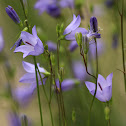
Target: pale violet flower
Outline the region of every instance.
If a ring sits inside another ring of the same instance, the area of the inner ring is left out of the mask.
[[[73,79],[66,79],[62,81],[61,86],[62,91],[66,91],[70,90],[75,87],[75,85],[79,84],[80,83],[79,80]],[[58,78],[56,81],[56,85],[59,91],[60,91],[60,84]]]
[[[90,41],[95,37],[97,38],[101,38],[101,34],[97,33],[99,32],[97,31],[94,32],[92,28],[92,22],[93,24],[94,20],[92,20],[93,19],[96,19],[95,23],[96,21],[98,19],[94,18],[95,17],[91,17],[91,22],[90,25],[91,25],[91,29],[89,30],[87,30],[84,28],[79,27],[81,22],[81,19],[79,14],[77,17],[74,15],[73,16],[73,21],[68,25],[64,31],[63,35],[65,35],[65,39],[68,40],[72,41],[76,41],[75,34],[78,33],[82,33],[82,35],[86,35]]]
[[[21,52],[25,54],[23,54],[23,58],[24,58],[29,55],[37,56],[43,53],[44,51],[44,47],[42,42],[37,35],[36,27],[35,25],[32,29],[32,34],[28,33],[29,32],[23,31],[21,32],[21,36],[20,37],[25,45],[22,45],[16,48],[14,52]]]
[[[95,97],[99,100],[103,102],[106,102],[110,100],[112,96],[112,83],[113,73],[112,73],[108,75],[106,79],[101,75],[99,73],[97,83],[97,89],[96,96]],[[93,96],[95,92],[95,87],[96,87],[95,83],[90,82],[86,81],[85,83],[89,91]]]
[[[4,42],[3,35],[2,28],[0,28],[0,52],[3,50],[4,46]]]
[[[36,78],[35,69],[35,65],[24,61],[22,62],[24,69],[27,73],[22,76],[19,81],[19,82],[23,83],[27,83],[30,85],[18,87],[14,90],[12,92],[13,98],[22,106],[27,104],[32,98],[35,90],[37,86],[36,83]],[[39,70],[41,74],[41,76],[43,79],[43,83],[44,85],[46,80],[45,75],[49,74],[45,69],[39,66],[39,64],[37,64]],[[42,84],[38,73],[38,80],[40,86]]]

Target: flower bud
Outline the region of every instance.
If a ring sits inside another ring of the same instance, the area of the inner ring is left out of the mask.
[[[21,118],[21,125],[24,126],[28,126],[28,120],[26,115],[22,115]]]
[[[80,32],[81,33],[76,32],[75,36],[78,46],[81,46],[82,44],[82,33]]]
[[[86,53],[87,55],[89,48],[89,40],[87,36],[85,35],[83,35],[82,40],[82,47],[85,55]]]
[[[97,18],[95,17],[91,17],[90,20],[90,30],[93,30],[93,32],[97,32],[98,30],[98,25]]]
[[[11,19],[16,23],[19,24],[20,22],[20,20],[16,12],[12,7],[8,5],[9,6],[5,8],[6,10],[6,12]]]
[[[72,121],[75,122],[76,120],[76,114],[74,108],[72,111]]]
[[[62,23],[60,27],[60,31],[59,32],[60,34],[63,33],[64,28],[64,24]]]
[[[105,119],[108,120],[109,120],[110,110],[110,109],[107,105],[104,110],[105,115]]]
[[[53,67],[55,64],[55,57],[52,53],[51,55],[51,60]]]

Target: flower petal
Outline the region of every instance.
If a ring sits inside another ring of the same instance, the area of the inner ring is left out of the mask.
[[[78,46],[77,42],[76,41],[72,41],[69,46],[69,49],[71,52],[75,50]]]
[[[22,45],[18,47],[17,47],[14,52],[20,52],[24,53],[23,58],[24,58],[29,55],[30,52],[34,51],[34,47],[29,45]]]
[[[112,96],[112,84],[111,86],[105,87],[103,91],[103,95],[105,100],[105,102],[110,100]]]
[[[21,33],[21,37],[20,37],[24,43],[24,44],[32,46],[35,46],[37,42],[35,36],[34,36],[31,34],[25,31],[22,31]]]
[[[107,82],[103,76],[99,74],[98,73],[97,86],[97,90],[102,91],[103,89],[104,91],[104,89],[107,85],[108,87]],[[102,89],[102,90],[101,90],[101,89]]]
[[[24,68],[26,72],[31,73],[35,73],[35,65],[24,61],[22,61],[23,68]]]
[[[34,37],[38,38],[36,28],[35,24],[34,27],[32,29],[32,33]]]
[[[67,79],[63,80],[63,81],[61,85],[62,90],[65,91],[69,90],[73,88],[75,86],[76,82],[74,79]]]
[[[22,87],[24,86],[20,87],[19,87],[16,89],[15,90],[13,93],[13,96],[16,101],[18,101],[19,104],[24,106],[24,105],[28,104],[31,99],[32,99],[34,91],[36,88],[36,84],[30,84],[32,85],[28,86]]]
[[[94,83],[87,81],[85,81],[85,84],[91,94],[94,95],[95,85]]]
[[[108,86],[111,86],[112,84],[113,73],[112,73],[108,75],[106,79]]]
[[[80,28],[77,28],[69,34],[65,36],[65,39],[70,40],[76,40],[75,35],[78,31],[78,33],[81,32],[82,34],[83,35],[88,33],[88,31],[84,28],[78,27]]]
[[[37,42],[37,43],[34,47],[34,51],[29,52],[28,56],[29,55],[32,55],[37,56],[43,53],[44,52],[44,48],[42,43],[39,39],[38,37]]]
[[[36,82],[36,78],[35,73],[27,73],[25,74],[20,78],[19,82],[24,83],[32,83]]]
[[[77,26],[78,28],[81,22],[81,18],[79,14],[77,17],[77,19],[75,15],[73,15],[73,21],[68,25],[64,31],[63,35],[65,35],[71,32],[77,28]]]

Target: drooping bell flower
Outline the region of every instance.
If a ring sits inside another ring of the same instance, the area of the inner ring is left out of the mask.
[[[9,5],[7,5],[9,6],[5,8],[6,12],[11,19],[16,23],[19,24],[20,22],[20,21],[19,17],[14,9]]]
[[[29,32],[23,31],[21,32],[21,36],[20,37],[25,45],[22,45],[16,48],[14,52],[21,52],[25,54],[23,54],[23,58],[24,58],[29,55],[37,56],[43,53],[44,51],[44,47],[42,42],[37,35],[36,27],[35,25],[32,29],[32,34],[28,33]]]
[[[14,90],[13,89],[12,95],[13,93],[13,97],[19,104],[19,105],[23,106],[29,103],[29,102],[32,98],[35,90],[37,86],[36,83],[36,78],[35,69],[35,65],[24,61],[22,62],[23,66],[24,69],[27,73],[22,76],[19,81],[19,82],[23,83],[27,83],[30,85],[18,87]],[[50,74],[43,68],[38,65],[40,64],[37,64],[39,70],[41,74],[41,76],[43,79],[43,83],[44,85],[46,80],[45,76]],[[39,73],[38,75],[38,82],[40,86],[42,83],[40,79]]]
[[[3,35],[2,28],[0,28],[0,52],[3,50],[4,46],[4,40]]]
[[[95,97],[99,100],[103,102],[106,102],[110,100],[112,96],[112,83],[113,73],[112,73],[108,75],[106,79],[101,75],[100,74],[98,75],[97,84],[97,89],[96,96]],[[87,81],[85,82],[86,86],[91,94],[94,95],[95,91],[95,87],[96,87],[95,83],[89,82]]]

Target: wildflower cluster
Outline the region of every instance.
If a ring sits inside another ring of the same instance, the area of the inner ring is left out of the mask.
[[[37,0],[33,8],[39,10],[39,19],[45,15],[45,18],[54,18],[48,21],[50,26],[47,26],[50,28],[52,22],[50,21],[56,20],[57,24],[55,29],[56,33],[54,31],[48,32],[52,34],[52,37],[54,33],[56,37],[56,42],[50,39],[46,33],[49,29],[45,29],[41,32],[41,26],[30,21],[28,9],[28,4],[27,0],[20,0],[20,4],[24,15],[24,20],[9,4],[5,9],[7,14],[17,26],[21,29],[19,34],[17,35],[12,47],[9,45],[10,50],[11,54],[13,49],[13,53],[18,61],[18,52],[22,53],[23,55],[21,68],[24,68],[25,74],[18,81],[23,85],[13,88],[11,79],[14,79],[15,71],[11,67],[8,61],[8,56],[4,53],[3,54],[4,44],[3,30],[0,26],[0,54],[2,58],[0,58],[4,63],[6,68],[5,73],[8,82],[5,89],[5,94],[8,98],[10,103],[10,109],[8,118],[10,126],[32,126],[32,120],[24,114],[20,114],[20,108],[26,107],[26,109],[36,96],[37,95],[39,114],[40,112],[40,118],[41,126],[45,126],[45,119],[43,112],[44,105],[48,108],[50,116],[50,121],[52,126],[60,125],[58,126],[69,126],[68,112],[67,105],[67,95],[73,92],[75,96],[76,95],[84,90],[83,94],[85,97],[84,101],[81,97],[77,98],[78,102],[81,98],[86,104],[88,109],[85,111],[88,111],[87,125],[90,126],[91,120],[90,121],[92,108],[96,99],[100,106],[101,102],[103,102],[105,106],[104,112],[106,120],[109,126],[111,125],[110,122],[112,91],[112,86],[113,72],[111,71],[105,79],[101,74],[105,75],[106,72],[102,73],[104,66],[100,67],[99,57],[106,51],[105,44],[103,41],[102,36],[101,30],[98,24],[98,19],[94,16],[92,16],[89,12],[88,17],[90,20],[87,24],[91,24],[86,27],[85,18],[83,11],[83,9],[87,4],[81,0]],[[73,13],[67,13],[74,17],[68,25],[66,20],[67,15],[64,16],[63,12],[63,8]],[[123,65],[124,80],[126,83],[125,66],[124,59],[125,61],[123,34],[122,37],[122,43]],[[72,109],[72,125],[78,126],[76,119],[76,104]],[[122,6],[122,13],[119,12],[121,17],[122,29],[122,35],[123,33],[123,4]],[[117,48],[117,41],[118,39],[115,31],[114,41],[116,41],[116,45],[113,45],[114,49]],[[113,2],[105,1],[106,4],[109,8]],[[92,97],[90,104],[87,101],[86,94],[90,100]],[[74,100],[71,96],[72,101],[72,105],[74,105]],[[52,17],[48,17],[45,12]],[[46,105],[43,103],[45,99],[46,101]],[[91,12],[93,12],[93,8],[91,8]],[[19,72],[17,75],[23,74]],[[74,53],[77,58],[74,58]],[[58,113],[54,113],[55,110]],[[22,71],[22,69],[18,70]],[[17,63],[21,64],[20,62]]]

